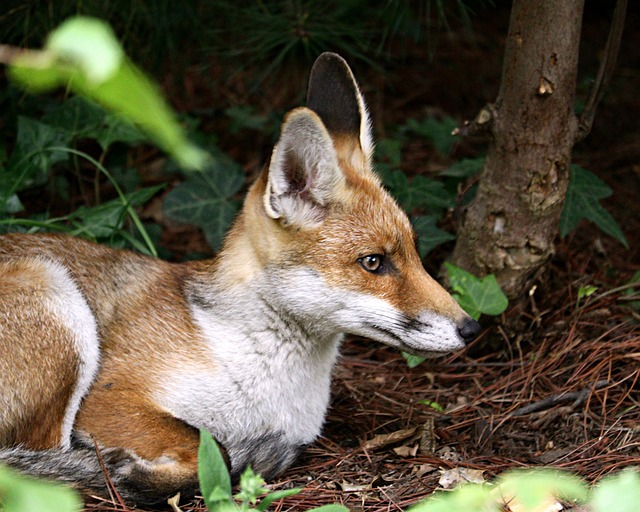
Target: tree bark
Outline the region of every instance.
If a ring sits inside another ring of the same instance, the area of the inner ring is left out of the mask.
[[[453,263],[477,275],[495,274],[507,296],[514,297],[523,291],[531,278],[554,254],[554,242],[568,182],[572,148],[578,134],[578,120],[573,109],[577,75],[578,55],[584,0],[514,0],[506,43],[501,86],[496,103],[483,109],[482,125],[488,122],[492,136],[476,196],[463,217],[452,259]]]

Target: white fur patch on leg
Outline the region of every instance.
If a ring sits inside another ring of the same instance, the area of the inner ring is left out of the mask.
[[[79,362],[76,386],[67,406],[62,427],[61,448],[69,448],[72,428],[82,399],[88,391],[98,370],[100,355],[99,341],[96,322],[93,314],[86,300],[66,269],[59,263],[44,259],[37,261],[49,283],[49,289],[45,299],[47,308],[72,334],[72,340]]]

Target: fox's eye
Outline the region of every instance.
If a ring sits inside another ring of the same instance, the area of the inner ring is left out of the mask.
[[[370,273],[379,274],[383,273],[385,270],[385,256],[378,254],[372,254],[359,258],[358,261],[362,268]]]

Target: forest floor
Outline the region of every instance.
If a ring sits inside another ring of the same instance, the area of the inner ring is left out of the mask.
[[[631,306],[625,285],[640,267],[640,219],[638,203],[640,184],[640,51],[626,33],[615,79],[597,115],[592,134],[575,148],[575,161],[601,177],[615,192],[604,204],[621,225],[631,248],[627,249],[586,222],[556,246],[558,252],[536,284],[498,319],[482,318],[483,334],[463,352],[410,369],[398,352],[364,340],[348,339],[333,380],[332,401],[322,438],[306,449],[296,465],[270,485],[275,489],[302,487],[302,492],[281,502],[276,510],[302,510],[327,503],[342,503],[352,510],[381,511],[403,510],[441,486],[440,479],[445,470],[460,469],[461,478],[490,479],[511,468],[548,466],[574,471],[591,482],[628,466],[640,466],[640,315]],[[360,76],[379,138],[387,127],[429,111],[467,120],[497,95],[508,12],[488,19],[477,18],[473,43],[454,31],[440,41],[432,63],[415,51],[385,71],[385,77]],[[416,140],[405,148],[403,167],[410,173],[434,173],[459,158],[478,155],[483,141],[462,141],[447,160],[437,155],[426,144]],[[595,16],[585,22],[581,72],[595,74],[598,51],[603,47],[608,22]],[[187,228],[175,227],[165,235],[166,246],[176,253],[205,249],[201,235]],[[251,149],[249,140],[226,149],[254,175],[268,153],[267,146]],[[197,88],[173,102],[195,110],[208,101],[197,94]],[[425,265],[434,274],[452,246],[438,249]],[[88,510],[122,510],[121,506],[102,501],[87,503]],[[578,288],[588,285],[598,287],[594,295],[578,300]],[[262,101],[286,104],[284,91]],[[181,505],[182,510],[204,510],[198,501]],[[626,24],[637,32],[637,18]]]

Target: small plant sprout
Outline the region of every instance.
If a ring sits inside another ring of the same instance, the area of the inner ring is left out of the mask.
[[[282,499],[298,493],[302,490],[296,488],[270,492],[261,476],[257,474],[249,467],[241,475],[239,484],[240,490],[234,497],[232,493],[232,487],[229,473],[217,443],[208,431],[201,429],[200,434],[200,445],[198,455],[198,473],[201,492],[206,506],[209,512],[247,512],[253,510],[264,512],[271,504]],[[316,512],[349,512],[344,506],[334,504],[312,509]]]
[[[587,285],[579,288],[578,293],[576,304],[576,308],[579,307],[581,300],[585,298],[589,297],[597,291],[599,289],[596,287],[591,285]]]

